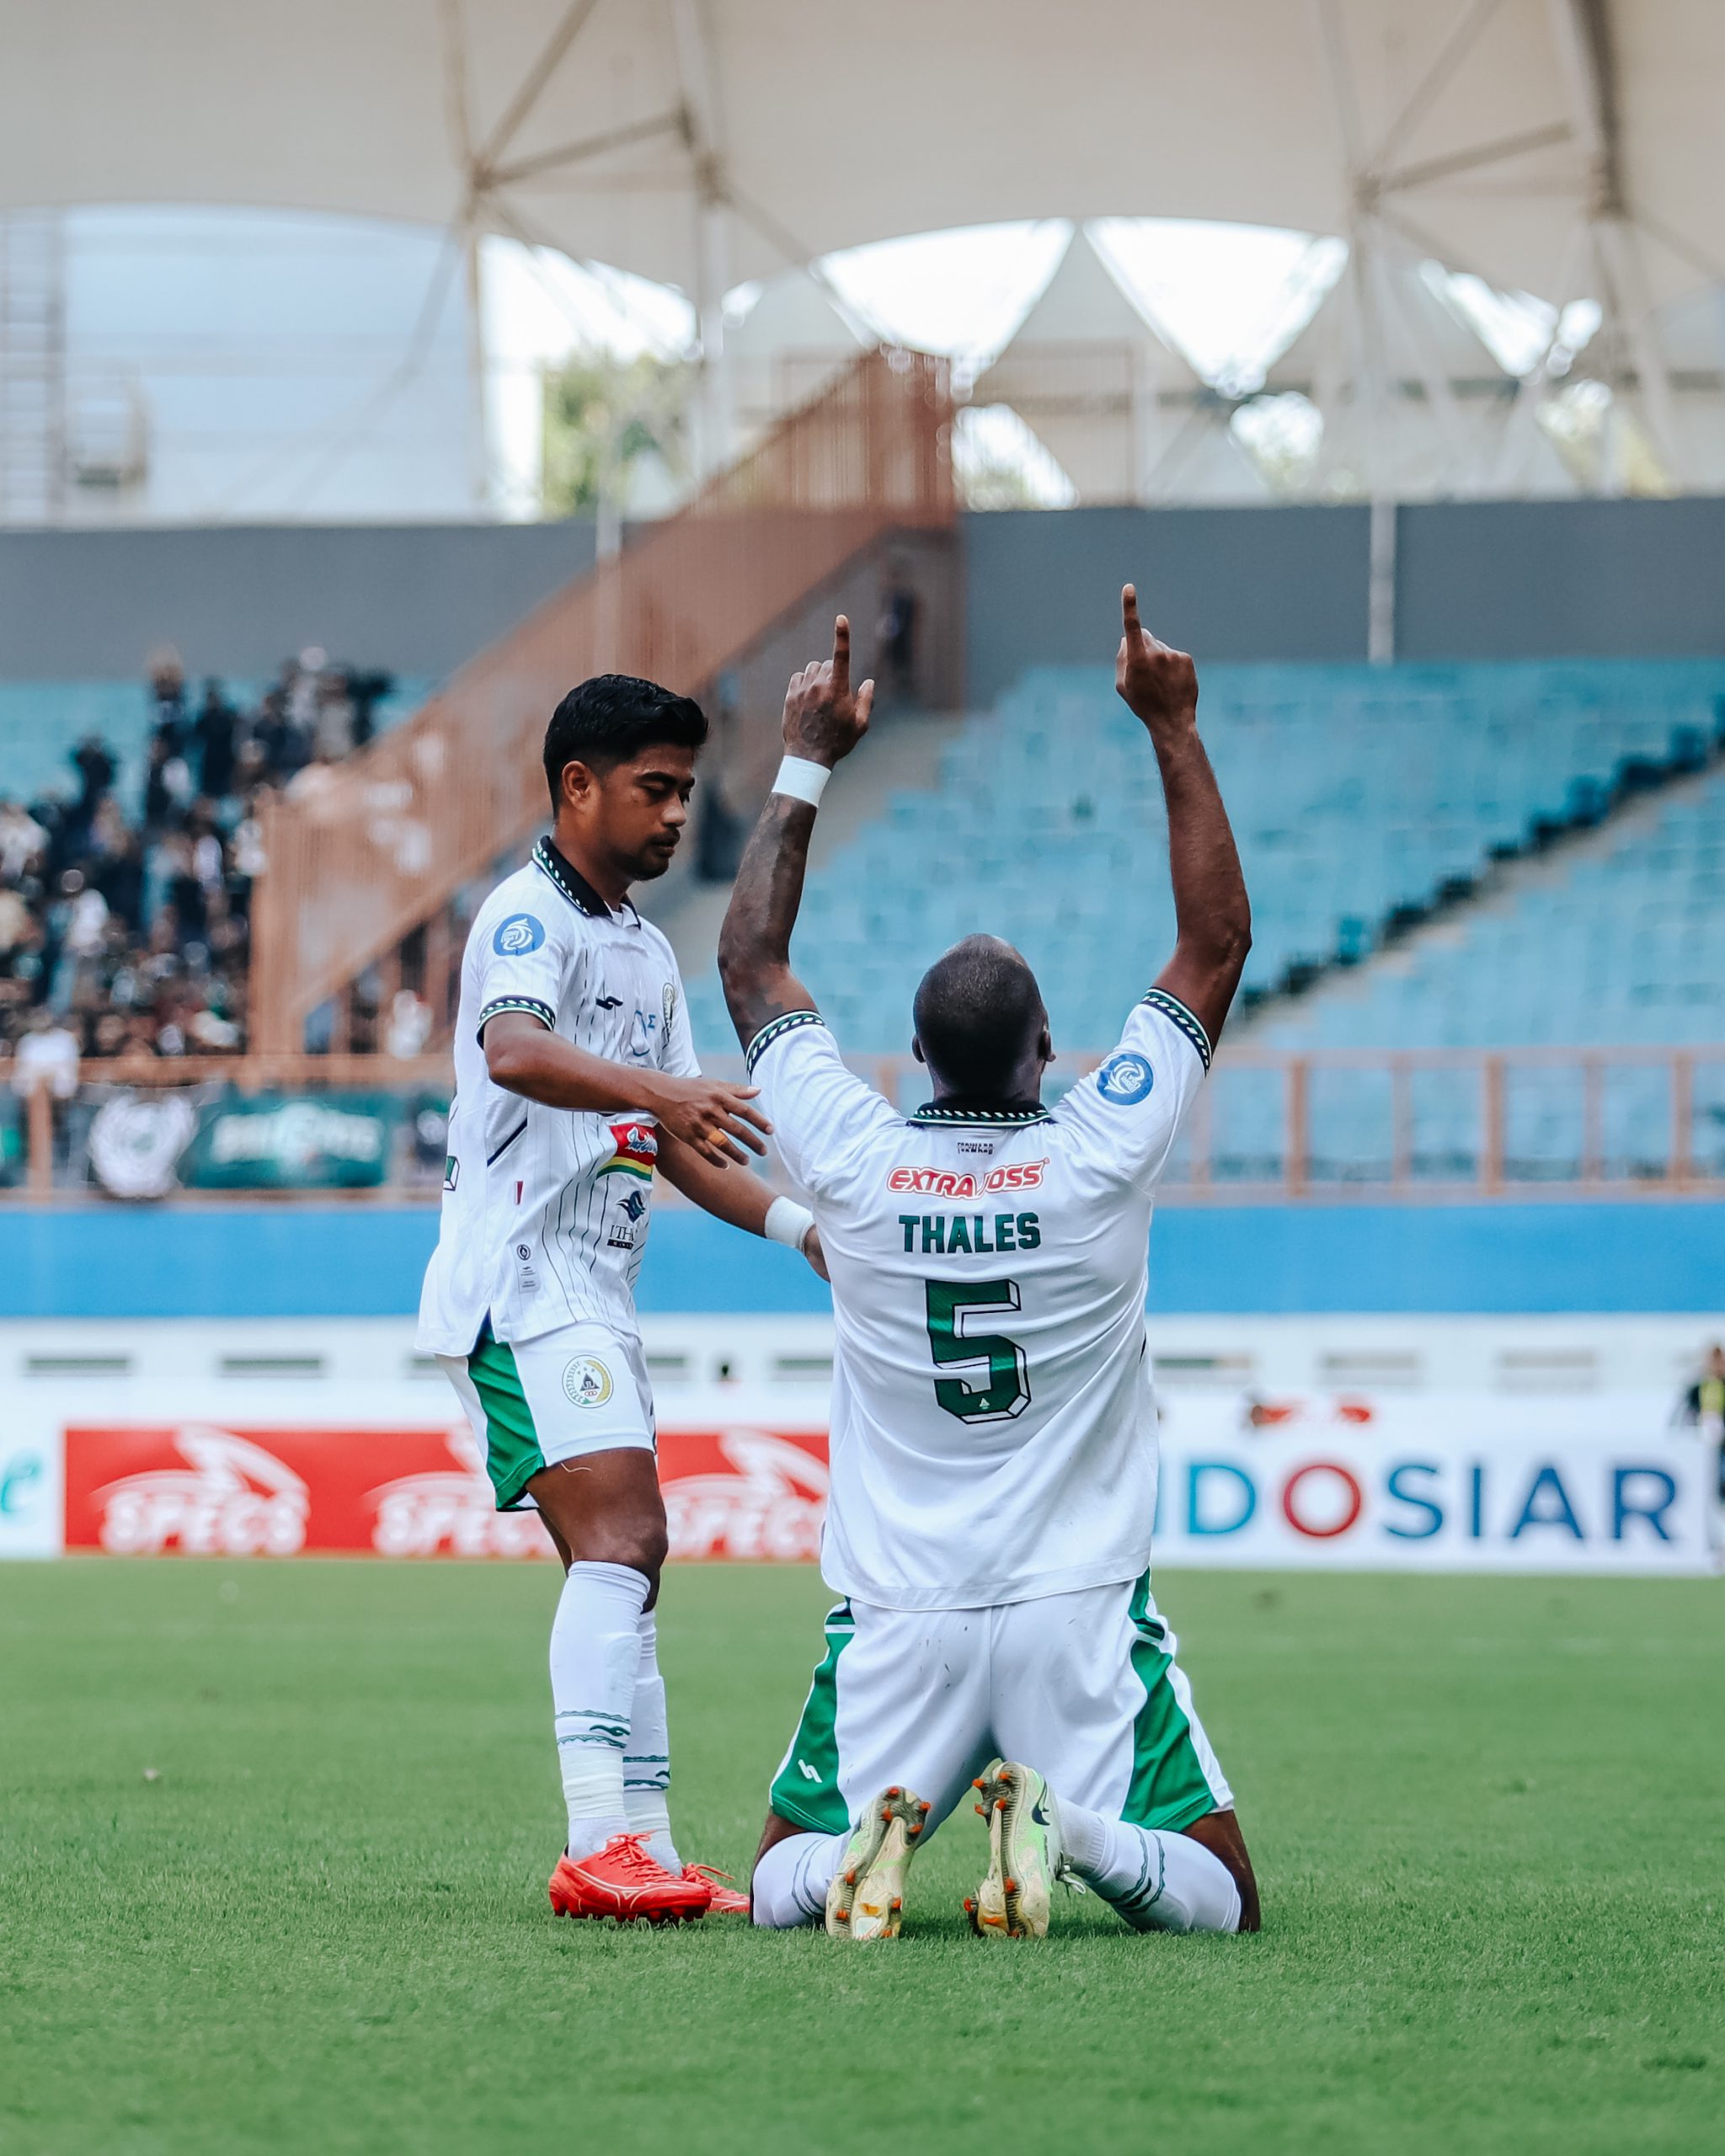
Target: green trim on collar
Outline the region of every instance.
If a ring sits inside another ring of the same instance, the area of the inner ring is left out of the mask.
[[[547,836],[542,836],[536,843],[531,853],[531,862],[543,872],[563,896],[577,910],[590,917],[615,921],[618,916]],[[629,912],[638,915],[631,900],[623,901]]]
[[[930,1102],[905,1119],[911,1126],[964,1126],[1012,1129],[1021,1129],[1054,1120],[1049,1112],[1040,1106],[1015,1109],[951,1109]]]

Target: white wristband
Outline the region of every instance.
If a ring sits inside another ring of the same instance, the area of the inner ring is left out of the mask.
[[[764,1233],[766,1238],[799,1251],[809,1231],[814,1224],[814,1217],[811,1211],[788,1197],[781,1196],[775,1198],[768,1209],[764,1224]]]
[[[830,768],[812,760],[787,755],[782,760],[771,791],[805,803],[817,808],[831,773]]]

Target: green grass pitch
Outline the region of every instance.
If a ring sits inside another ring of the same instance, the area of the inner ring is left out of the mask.
[[[11,2155],[194,2156],[243,2151],[1696,2151],[1725,2146],[1725,1588],[1719,1583],[1171,1574],[1158,1582],[1213,1737],[1236,1783],[1265,1893],[1266,1930],[1256,1940],[1135,1938],[1087,1900],[1040,1946],[974,1941],[959,1907],[977,1873],[980,1823],[962,1812],[912,1873],[911,1923],[896,1946],[844,1950],[815,1934],[763,1937],[734,1922],[669,1933],[554,1922],[543,1889],[561,1834],[542,1662],[556,1578],[544,1567],[72,1561],[0,1569],[0,2148]],[[686,1852],[741,1871],[814,1658],[825,1591],[807,1572],[713,1567],[672,1573],[661,1618],[677,1753],[674,1803]]]

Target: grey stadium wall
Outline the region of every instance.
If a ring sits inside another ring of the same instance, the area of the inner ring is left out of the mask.
[[[1139,583],[1146,616],[1161,634],[1212,660],[1359,660],[1366,653],[1368,512],[1365,508],[1291,506],[1261,509],[1103,509],[975,514],[964,519],[968,694],[972,705],[985,708],[1030,664],[1104,659],[1118,638],[1117,585],[1129,574]],[[1591,501],[1427,504],[1403,506],[1397,518],[1397,654],[1410,660],[1725,654],[1725,499],[1693,498],[1665,502]]]
[[[349,658],[433,678],[446,674],[595,558],[592,525],[406,526],[0,532],[0,680],[128,679],[158,643],[176,643],[192,668],[256,677],[307,641]],[[1367,513],[1362,507],[1101,509],[973,514],[964,518],[967,701],[985,707],[1030,664],[1105,659],[1117,635],[1114,591],[1125,575],[1140,582],[1149,617],[1161,631],[1211,659],[1359,659],[1365,653]],[[1438,504],[1405,506],[1398,518],[1397,651],[1406,659],[1725,654],[1725,499]]]

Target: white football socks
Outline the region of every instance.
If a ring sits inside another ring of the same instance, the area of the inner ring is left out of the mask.
[[[573,1858],[592,1853],[615,1835],[631,1831],[624,1794],[624,1758],[642,1657],[639,1625],[649,1582],[632,1566],[578,1561],[566,1575],[551,1635],[550,1666],[557,1744],[569,1818],[568,1849]]]
[[[644,1609],[638,1621],[639,1652],[629,1736],[623,1756],[623,1793],[629,1831],[642,1835],[649,1852],[665,1870],[680,1876],[683,1867],[670,1833],[668,1797],[670,1771],[665,1689],[657,1661],[655,1612]]]
[[[790,1836],[775,1844],[759,1859],[752,1880],[752,1923],[759,1928],[788,1929],[824,1919],[827,1892],[850,1837],[848,1831],[833,1834],[808,1833]]]
[[[1212,1852],[1187,1835],[1141,1828],[1055,1798],[1066,1861],[1077,1876],[1137,1930],[1234,1932],[1238,1928],[1242,1910],[1238,1889],[1229,1870]]]

